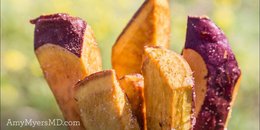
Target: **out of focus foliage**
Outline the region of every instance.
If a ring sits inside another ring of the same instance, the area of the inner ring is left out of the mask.
[[[19,128],[13,127],[6,127],[7,119],[18,120],[30,119],[37,120],[44,120],[56,118],[62,118],[61,113],[58,108],[54,98],[46,82],[43,77],[39,64],[34,54],[33,43],[33,36],[34,26],[29,23],[30,19],[35,18],[42,14],[62,12],[83,18],[93,29],[98,43],[101,49],[104,70],[111,68],[110,58],[111,54],[111,48],[117,37],[121,32],[134,13],[142,4],[143,0],[2,0],[1,19],[2,26],[1,53],[1,129],[10,130],[14,130]],[[184,46],[187,15],[207,15],[223,29],[227,36],[241,68],[243,76],[238,96],[233,111],[231,120],[228,127],[231,130],[259,130],[259,32],[259,0],[170,0],[171,4],[171,28],[172,32],[171,37],[171,49],[177,52],[181,52],[182,47]],[[28,130],[39,129],[47,129],[43,127],[33,128],[26,127],[18,129]],[[66,127],[49,127],[48,130],[54,130],[63,129]]]

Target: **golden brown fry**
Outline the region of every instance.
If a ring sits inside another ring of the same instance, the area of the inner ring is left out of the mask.
[[[192,72],[189,66],[185,60],[179,55],[169,50],[156,47],[145,47],[145,58],[142,70],[144,78],[144,90],[146,111],[147,130],[158,130],[160,129],[165,130],[169,130],[173,129],[178,130],[188,130],[192,128],[193,118],[192,110],[193,108],[193,97],[194,99],[193,90],[193,83]]]
[[[165,47],[167,48],[169,46],[170,24],[170,13],[169,4],[168,0],[146,0],[141,7],[136,13],[120,35],[117,40],[113,47],[112,52],[112,66],[116,71],[118,76],[121,77],[127,74],[137,73],[141,73],[142,57],[145,45],[155,45]]]
[[[44,76],[48,83],[64,116],[65,120],[72,121],[81,121],[79,114],[79,110],[76,103],[74,99],[74,93],[73,88],[76,83],[88,75],[94,72],[101,70],[101,60],[100,53],[94,38],[91,28],[82,20],[78,18],[72,17],[66,14],[56,14],[50,15],[42,16],[32,21],[32,23],[36,24],[35,31],[35,53],[41,66]],[[81,122],[80,126],[69,126],[71,130],[86,130]]]
[[[119,82],[121,87],[126,94],[132,107],[133,114],[137,117],[137,120],[139,124],[141,129],[145,128],[144,127],[144,104],[143,89],[144,85],[143,80],[143,76],[140,74],[133,74],[129,75],[126,75],[119,79]]]
[[[75,98],[77,102],[80,109],[82,120],[86,129],[93,130],[140,130],[136,118],[132,114],[131,107],[125,95],[120,87],[118,82],[116,78],[115,70],[104,70],[106,71],[101,71],[93,74],[87,77],[76,85],[76,93]]]

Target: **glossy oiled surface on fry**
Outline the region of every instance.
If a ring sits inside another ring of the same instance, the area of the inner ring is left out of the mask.
[[[112,64],[113,68],[117,71],[118,76],[121,77],[127,74],[139,73],[141,72],[142,56],[144,49],[144,45],[157,45],[162,46],[167,48],[169,45],[170,23],[170,13],[168,0],[147,0],[142,6],[136,13],[127,26],[118,38],[112,49]]]
[[[83,63],[89,75],[95,72],[102,70],[102,60],[99,47],[98,46],[94,37],[94,35],[93,31],[90,26],[87,26],[84,35],[84,40],[81,52],[81,60]]]
[[[195,92],[196,96],[195,101],[195,116],[196,118],[200,110],[202,105],[203,105],[204,100],[207,89],[206,84],[207,86],[207,81],[206,77],[208,73],[207,68],[205,62],[204,62],[202,57],[195,51],[191,49],[184,49],[183,51],[183,55],[184,59],[188,62],[193,72],[194,79],[195,83]]]
[[[192,109],[193,93],[192,89],[193,85],[192,72],[185,60],[179,55],[171,51],[164,49],[153,47],[149,47],[145,49],[145,59],[142,71],[144,78],[144,90],[146,110],[147,128],[150,130],[156,130],[160,129],[165,130],[169,130],[173,129],[180,130],[186,130],[191,129],[192,119]]]
[[[86,70],[80,58],[73,54],[67,50],[57,45],[51,44],[45,44],[38,48],[35,53],[36,53],[38,59],[44,74],[45,78],[47,81],[53,93],[66,120],[76,121],[80,121],[79,110],[77,107],[76,103],[73,98],[73,87],[78,81],[82,79],[90,73],[86,71]],[[81,127],[77,127],[77,129],[81,130],[85,130],[81,122]],[[72,126],[71,125],[71,129],[75,130],[76,128]]]
[[[129,100],[129,102],[131,105],[133,113],[137,118],[137,120],[141,128],[144,128],[144,110],[143,112],[144,106],[143,88],[144,87],[143,76],[139,74],[132,74],[130,75],[126,75],[119,79],[119,82],[121,87],[126,94]]]
[[[102,71],[91,75],[77,85],[76,92],[76,99],[79,106],[82,119],[85,127],[90,130],[139,130],[139,127],[135,117],[133,116],[131,111],[131,107],[127,100],[125,95],[119,85],[116,78],[114,70],[105,70],[107,71]]]

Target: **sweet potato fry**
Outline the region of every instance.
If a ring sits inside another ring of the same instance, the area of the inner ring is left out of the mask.
[[[142,57],[144,50],[144,45],[155,45],[165,47],[167,48],[169,46],[170,24],[170,13],[169,4],[168,0],[146,0],[141,7],[135,14],[118,38],[112,49],[112,66],[116,71],[119,78],[127,74],[137,73],[141,73]]]
[[[224,130],[227,126],[228,119],[231,113],[231,109],[239,87],[239,83],[241,75],[241,72],[238,66],[237,62],[226,37],[222,30],[215,25],[209,18],[205,17],[188,17],[188,23],[185,48],[183,50],[183,55],[191,67],[192,71],[194,72],[195,84],[195,95],[196,93],[195,108],[196,123],[194,129],[195,130]]]
[[[105,70],[92,74],[81,81],[76,85],[76,90],[75,99],[80,109],[82,120],[86,129],[93,130],[138,130],[140,129],[136,119],[133,115],[131,110],[131,106],[128,101],[126,96],[123,92],[117,80],[116,75],[114,70]]]
[[[194,106],[193,102],[194,100],[193,81],[192,72],[187,62],[178,54],[172,51],[158,47],[146,47],[144,53],[145,59],[143,64],[142,71],[144,78],[144,91],[145,99],[146,113],[147,129],[150,130],[160,130],[158,129],[169,130],[173,129],[176,130],[190,130],[192,127],[194,122],[193,113]]]
[[[45,15],[31,21],[35,26],[34,39],[34,43],[35,53],[41,66],[44,76],[48,83],[64,116],[65,120],[72,121],[81,121],[79,114],[79,110],[73,98],[74,93],[73,88],[76,83],[88,75],[94,72],[101,70],[101,60],[100,53],[94,38],[91,28],[82,20],[80,18],[72,17],[66,14],[54,14],[52,15]],[[70,126],[70,130],[85,130],[81,122],[81,126]]]
[[[133,114],[137,117],[137,120],[139,124],[141,129],[144,129],[144,103],[143,86],[144,88],[143,76],[140,74],[133,74],[129,75],[126,75],[119,79],[119,82],[121,87],[126,94],[132,107]]]

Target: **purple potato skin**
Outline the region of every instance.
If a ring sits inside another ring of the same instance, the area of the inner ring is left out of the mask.
[[[195,122],[194,130],[223,130],[225,127],[225,123],[227,119],[228,114],[230,110],[230,104],[232,100],[232,96],[234,88],[241,74],[238,64],[232,51],[230,47],[227,39],[225,35],[222,30],[215,25],[209,18],[205,17],[188,17],[188,24],[186,36],[185,49],[191,49],[195,51],[200,54],[206,64],[208,72],[207,76],[205,78],[207,81],[207,85],[206,96],[204,102],[198,115]]]
[[[81,51],[84,38],[84,34],[87,25],[85,21],[77,17],[73,17],[63,13],[56,13],[58,14],[44,15],[30,21],[33,24],[35,24],[34,39],[34,48],[35,50],[41,46],[47,43],[50,43],[58,45],[66,49],[72,53],[79,57],[81,56]]]

